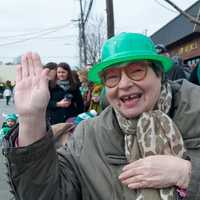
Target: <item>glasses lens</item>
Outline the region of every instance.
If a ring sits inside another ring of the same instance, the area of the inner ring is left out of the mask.
[[[121,69],[119,68],[112,68],[108,69],[104,71],[103,72],[101,75],[103,83],[105,84],[103,85],[107,85],[106,86],[111,88],[116,86],[119,82],[121,77]]]
[[[150,63],[142,61],[141,62],[129,63],[127,66],[118,68],[111,68],[104,70],[101,74],[101,78],[104,85],[110,88],[114,87],[120,82],[121,78],[121,70],[124,70],[126,74],[130,79],[135,81],[139,81],[145,78],[145,77],[147,73],[148,66],[150,66]]]
[[[126,68],[125,66],[125,71],[128,77],[133,80],[135,81],[139,81],[145,78],[147,72],[147,68],[148,64],[145,62],[139,62],[135,63],[130,63]]]

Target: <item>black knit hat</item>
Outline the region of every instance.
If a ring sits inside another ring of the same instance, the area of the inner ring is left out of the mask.
[[[156,52],[159,54],[167,53],[168,51],[166,47],[164,46],[166,45],[161,44],[157,44],[156,46],[155,44]]]

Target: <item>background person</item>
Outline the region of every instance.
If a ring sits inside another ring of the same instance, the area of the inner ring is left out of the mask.
[[[86,67],[84,68],[79,69],[78,73],[78,77],[80,81],[81,84],[79,88],[80,89],[84,104],[84,111],[88,111],[89,109],[89,108],[91,101],[92,85],[88,80],[88,70]]]
[[[56,83],[56,81],[57,77],[56,79],[57,71],[57,64],[54,62],[50,62],[46,64],[43,66],[44,70],[45,68],[48,69],[49,69],[49,73],[48,74],[49,78],[50,82],[49,80],[49,85],[50,89],[55,87]]]
[[[15,97],[16,107],[20,117],[19,130],[12,133],[5,143],[8,147],[3,151],[7,158],[13,193],[20,199],[53,199],[57,200],[72,199],[76,200],[83,199],[130,199],[137,200],[142,196],[147,200],[168,199],[177,199],[176,195],[181,195],[180,189],[188,189],[188,199],[193,200],[200,198],[199,186],[200,182],[199,163],[200,150],[199,145],[200,124],[198,119],[200,108],[199,102],[200,94],[200,88],[185,80],[174,82],[169,82],[163,79],[163,72],[171,69],[172,61],[168,58],[156,53],[153,42],[145,35],[130,33],[122,33],[106,41],[102,51],[101,62],[94,66],[89,73],[89,79],[95,82],[105,84],[107,98],[110,104],[99,116],[89,120],[85,120],[78,125],[72,138],[67,144],[56,152],[53,144],[51,130],[47,133],[45,114],[49,98],[47,71],[40,68],[40,57],[36,54],[27,54],[23,56],[22,66],[17,69],[17,81]],[[34,79],[38,80],[35,85],[31,84]],[[18,137],[18,143],[13,139]],[[31,73],[26,73],[28,69]],[[27,87],[23,87],[25,82]]]
[[[56,83],[54,88],[51,89],[50,94],[50,98],[48,106],[48,113],[50,121],[50,124],[55,124],[64,122],[69,118],[74,117],[80,113],[82,113],[84,108],[83,101],[79,89],[72,76],[71,70],[69,65],[66,63],[59,63],[57,67]]]
[[[189,81],[197,85],[200,85],[200,63],[198,64],[197,65],[192,71],[190,76]]]
[[[93,84],[93,86],[91,92],[91,97],[90,101],[89,110],[94,110],[92,109],[96,110],[97,113],[100,113],[102,110],[100,103],[101,92],[103,88],[104,87],[100,84]]]
[[[12,94],[11,86],[11,82],[10,81],[6,81],[5,88],[3,94],[4,98],[5,96],[6,102],[7,107],[9,105]]]
[[[185,79],[189,78],[188,72],[188,68],[187,68],[186,67],[183,63],[181,58],[177,56],[173,56],[175,57],[172,57],[173,62],[174,61],[173,67],[165,74],[167,79],[174,81],[174,80],[183,79],[183,78]],[[158,53],[165,56],[170,57],[171,57],[169,52],[166,47],[162,44],[158,44],[154,47],[156,47],[157,54]],[[184,70],[186,68],[187,70],[186,69],[186,74]]]
[[[56,88],[57,72],[57,64],[54,62],[50,62],[46,64],[42,67],[45,69],[48,69],[49,71],[48,75],[49,79],[49,84],[50,98],[51,96],[52,97],[53,94],[52,94],[54,91],[55,86]],[[54,109],[54,105],[53,107],[51,103],[50,102],[47,108],[46,117],[48,122],[52,123],[51,121],[52,109]],[[50,99],[49,101],[52,101],[51,98]]]
[[[9,132],[17,123],[17,115],[12,113],[10,114],[5,115],[5,119],[6,119],[4,123],[3,121],[2,127],[0,131],[0,144],[1,144],[3,139]]]

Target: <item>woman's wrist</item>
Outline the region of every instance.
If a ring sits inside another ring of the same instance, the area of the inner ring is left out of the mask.
[[[191,171],[192,169],[191,162],[187,160],[182,160],[185,162],[182,164],[183,168],[178,170],[180,171],[180,173],[179,180],[178,180],[176,185],[177,187],[182,189],[186,189],[188,188],[191,176]]]
[[[46,120],[44,112],[35,116],[23,117],[19,117],[19,130],[18,145],[21,146],[25,146],[29,145],[42,138],[46,133]]]

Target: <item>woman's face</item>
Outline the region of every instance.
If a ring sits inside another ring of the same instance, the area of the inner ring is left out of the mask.
[[[121,68],[121,78],[118,84],[114,87],[110,88],[111,87],[106,87],[107,91],[107,96],[109,103],[121,113],[124,117],[129,118],[134,118],[138,116],[142,113],[153,109],[158,99],[160,94],[161,84],[161,76],[158,77],[150,66],[148,62],[147,67],[147,68],[145,77],[141,80],[137,81],[131,80],[127,75],[127,70],[125,74],[124,68],[125,67]],[[130,71],[130,73],[136,73],[137,77],[137,73],[141,73],[138,68],[135,72]],[[115,78],[112,73],[111,78]],[[137,63],[133,65],[137,66]],[[131,75],[134,76],[136,75]]]
[[[80,82],[87,82],[88,81],[86,72],[85,74],[83,73],[79,73],[78,75]]]
[[[68,80],[68,74],[69,74],[67,70],[62,68],[63,67],[58,67],[57,70],[57,79],[60,80]]]

